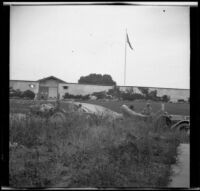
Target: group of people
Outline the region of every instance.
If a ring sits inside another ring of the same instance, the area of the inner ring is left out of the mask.
[[[151,103],[147,103],[145,107],[144,108],[141,113],[144,115],[151,115],[152,113],[152,108],[150,104]],[[134,111],[134,106],[132,105],[130,105],[129,108]]]
[[[151,116],[153,112],[152,113],[152,108],[150,103],[148,101],[146,105],[144,108],[141,113],[141,114],[146,115],[150,115]],[[164,106],[164,105],[162,102],[161,108],[162,109],[156,112],[157,116],[159,113],[165,116],[166,116],[170,117],[167,111],[165,111]],[[135,111],[135,109],[133,105],[130,105],[129,108],[134,111]]]

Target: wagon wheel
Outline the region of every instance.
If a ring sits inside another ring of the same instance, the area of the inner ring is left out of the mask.
[[[156,129],[170,128],[170,127],[172,123],[171,119],[167,116],[161,115],[159,116],[155,116],[154,121],[154,122]]]
[[[61,121],[61,123],[64,122],[65,122],[66,118],[63,112],[57,111],[57,112],[53,114],[50,118],[51,121],[53,122],[60,123]]]
[[[190,125],[187,123],[183,123],[179,125],[178,125],[177,129],[181,131],[186,131],[186,132],[190,129]]]
[[[189,122],[185,122],[187,121],[183,122],[179,122],[178,124],[174,124],[171,128],[175,130],[177,130],[181,132],[186,132],[189,136],[190,132],[190,126]]]

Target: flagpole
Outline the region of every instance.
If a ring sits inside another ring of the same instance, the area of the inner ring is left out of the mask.
[[[127,42],[127,30],[126,28],[125,41],[125,59],[124,72],[124,87],[126,83],[126,56]]]

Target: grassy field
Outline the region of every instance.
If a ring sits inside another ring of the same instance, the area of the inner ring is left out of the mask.
[[[81,102],[95,104],[103,106],[108,108],[114,111],[121,113],[121,109],[120,108],[123,104],[130,105],[134,105],[135,111],[137,112],[141,112],[146,105],[146,103],[145,101],[141,102],[131,101],[111,101],[95,100],[91,100],[89,101],[79,101]],[[190,105],[187,103],[165,103],[165,109],[169,114],[178,115],[190,115]],[[10,110],[13,112],[20,112],[22,113],[27,112],[30,105],[35,103],[35,101],[25,100],[24,101],[18,100],[10,100]],[[161,109],[161,103],[157,102],[151,102],[153,112],[155,112]],[[67,109],[67,108],[63,102],[61,105],[62,108]],[[37,103],[45,103],[48,101],[37,101]]]
[[[146,103],[145,101],[141,102],[131,101],[107,101],[95,100],[91,100],[89,101],[83,101],[86,103],[90,103],[104,106],[112,110],[117,112],[121,112],[120,107],[121,105],[125,104],[129,106],[133,104],[136,112],[141,112],[146,105]],[[165,109],[169,114],[180,115],[190,115],[190,105],[187,103],[165,103]],[[150,102],[152,106],[153,112],[155,112],[161,109],[161,103],[157,102]]]
[[[60,123],[50,120],[46,118],[30,116],[21,120],[10,115],[10,143],[18,146],[10,146],[9,162],[10,186],[15,187],[73,187],[77,188],[90,187],[164,187],[168,184],[171,172],[171,165],[176,162],[177,148],[180,142],[190,141],[186,134],[168,129],[163,129],[161,125],[158,129],[154,124],[139,120],[127,118],[123,120],[115,120],[111,121],[106,118],[88,117],[87,115],[74,112],[65,114],[66,120]],[[17,111],[26,113],[31,101],[20,101],[12,100],[10,103],[10,110],[11,114]],[[60,106],[67,109],[66,103]]]

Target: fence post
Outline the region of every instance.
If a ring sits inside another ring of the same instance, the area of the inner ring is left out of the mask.
[[[161,103],[161,110],[164,111],[165,109],[165,104],[163,103]]]

